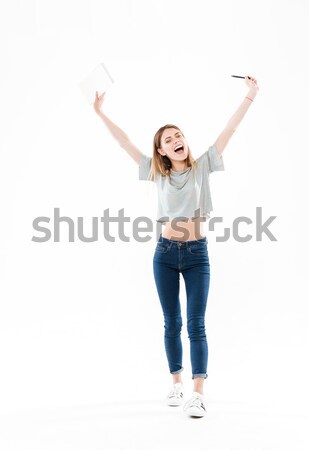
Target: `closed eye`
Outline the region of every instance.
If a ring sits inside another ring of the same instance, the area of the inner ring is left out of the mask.
[[[175,135],[175,137],[180,137],[181,135],[181,133],[177,132]],[[171,142],[170,141],[170,138],[166,138],[165,141],[167,143]]]

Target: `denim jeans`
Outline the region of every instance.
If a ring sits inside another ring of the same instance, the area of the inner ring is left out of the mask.
[[[153,269],[156,286],[164,317],[164,343],[170,374],[176,374],[183,371],[182,358],[183,354],[181,337],[182,321],[181,308],[179,295],[180,287],[180,272],[184,279],[187,299],[186,304],[187,325],[188,337],[190,341],[190,354],[192,373],[192,379],[199,377],[207,378],[208,348],[205,327],[205,316],[210,280],[210,267],[207,246],[208,242],[207,237],[191,241],[180,241],[167,239],[160,234],[153,257]]]

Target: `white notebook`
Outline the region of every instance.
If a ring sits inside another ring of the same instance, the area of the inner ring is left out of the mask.
[[[79,84],[81,90],[90,104],[93,104],[95,99],[95,93],[97,90],[100,95],[107,90],[114,82],[105,65],[102,62],[96,66]]]

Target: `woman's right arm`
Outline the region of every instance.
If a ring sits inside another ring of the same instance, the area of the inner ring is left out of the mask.
[[[103,121],[110,132],[122,148],[126,150],[129,155],[133,158],[135,162],[139,165],[142,153],[130,140],[126,133],[108,118],[105,114],[101,109],[104,98],[105,92],[100,95],[99,96],[97,91],[95,99],[93,106],[95,111]]]

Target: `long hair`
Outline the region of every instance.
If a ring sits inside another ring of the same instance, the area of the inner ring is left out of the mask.
[[[172,165],[170,159],[166,155],[162,156],[158,151],[159,148],[161,148],[161,140],[164,130],[171,128],[173,128],[181,132],[184,137],[184,135],[180,129],[176,126],[172,124],[167,124],[158,129],[158,130],[155,134],[153,140],[153,154],[151,168],[149,176],[149,180],[154,180],[157,174],[161,174],[163,176],[170,176],[170,172]],[[188,168],[190,167],[195,168],[196,162],[192,156],[190,149],[188,145],[188,155],[185,161]]]

